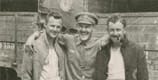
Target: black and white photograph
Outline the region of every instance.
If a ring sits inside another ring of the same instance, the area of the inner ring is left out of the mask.
[[[158,80],[158,0],[0,0],[0,80]]]

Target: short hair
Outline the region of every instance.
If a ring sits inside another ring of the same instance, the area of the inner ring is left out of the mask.
[[[115,23],[119,21],[119,22],[123,24],[124,28],[126,27],[126,20],[119,15],[112,15],[112,16],[108,18],[107,23],[107,27],[109,27],[109,24],[110,22]]]
[[[52,11],[48,13],[46,17],[46,25],[48,22],[50,17],[54,17],[56,19],[62,19],[62,15],[58,12],[56,11]]]

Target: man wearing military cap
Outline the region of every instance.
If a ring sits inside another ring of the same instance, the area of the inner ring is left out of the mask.
[[[82,13],[78,13],[75,18],[76,19],[78,23],[83,23],[94,24],[98,24],[98,18],[95,14],[87,12],[80,12]]]
[[[64,38],[63,38],[67,48],[67,53],[66,51],[67,56],[66,67],[66,80],[94,80],[93,75],[94,77],[95,67],[95,61],[97,52],[99,51],[101,46],[106,44],[106,43],[108,36],[104,36],[103,38],[99,39],[92,38],[92,35],[94,27],[98,24],[98,18],[95,14],[87,12],[82,12],[78,14],[77,14],[75,18],[77,23],[78,32],[78,36],[76,36],[64,35]],[[104,44],[102,43],[103,41],[105,42]]]

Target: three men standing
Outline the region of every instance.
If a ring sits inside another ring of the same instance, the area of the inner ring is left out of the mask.
[[[33,50],[28,53],[25,53],[24,62],[24,72],[28,74],[24,74],[24,80],[31,80],[29,79],[38,80],[62,80],[60,79],[69,80],[148,80],[148,75],[145,56],[142,49],[137,45],[133,43],[126,38],[126,33],[125,29],[126,25],[126,21],[122,18],[119,16],[112,16],[112,17],[108,19],[107,24],[108,28],[107,29],[109,36],[110,34],[110,40],[107,35],[98,40],[93,38],[92,37],[94,27],[98,24],[98,20],[96,15],[91,13],[85,12],[83,12],[78,14],[75,18],[77,23],[78,29],[78,36],[74,36],[66,34],[58,35],[60,33],[62,26],[62,21],[61,17],[56,15],[48,14],[46,21],[46,25],[45,32],[40,35],[37,40],[35,40],[34,39],[35,35],[32,40],[34,40],[33,42]]]

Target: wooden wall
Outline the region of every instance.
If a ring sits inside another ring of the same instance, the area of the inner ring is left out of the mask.
[[[150,13],[120,13],[127,21],[127,28],[128,38],[133,41],[138,43],[144,47],[149,51],[145,51],[147,55],[149,71],[150,73],[150,80],[156,80],[158,79],[157,74],[158,76],[158,51],[155,50],[158,50],[158,26],[157,28],[158,22],[158,13],[148,12]],[[3,51],[1,47],[0,51],[0,53],[1,53],[7,50],[10,50],[12,54],[15,54],[15,49],[16,49],[17,55],[18,66],[17,70],[20,77],[21,69],[21,62],[23,51],[23,44],[26,40],[29,35],[33,33],[33,31],[37,29],[37,27],[32,24],[36,21],[36,13],[0,13],[0,41],[10,42],[11,43],[6,45],[12,45],[14,46],[8,49],[4,49],[3,47]],[[94,36],[96,37],[100,37],[106,34],[106,23],[108,16],[112,15],[110,14],[102,14],[96,13],[99,17],[99,24],[95,29]],[[0,42],[0,47],[3,43],[5,46],[5,43]],[[15,44],[16,41],[16,45]],[[15,47],[16,46],[17,46],[16,48]],[[16,35],[18,36],[15,36]]]
[[[1,12],[0,15],[0,59],[1,57],[0,62],[1,65],[0,66],[2,66],[10,65],[16,60],[18,64],[17,68],[14,68],[17,70],[18,74],[19,76],[21,72],[21,70],[22,56],[24,52],[23,45],[30,34],[31,34],[38,28],[32,24],[35,22],[36,22],[36,13],[20,13],[16,12],[16,13],[5,12]],[[9,56],[7,57],[9,64],[3,63],[3,65],[2,65],[1,61],[4,56]]]

